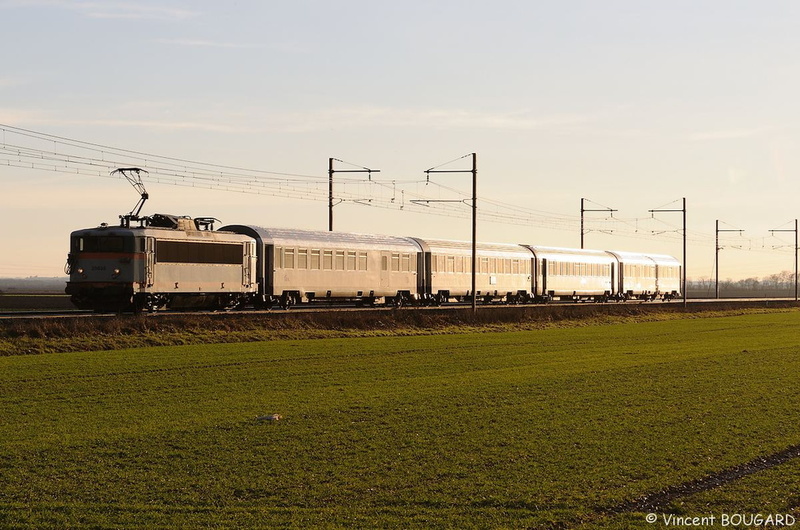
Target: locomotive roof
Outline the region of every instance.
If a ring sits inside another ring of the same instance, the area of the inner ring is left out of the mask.
[[[405,252],[418,252],[420,248],[416,241],[411,238],[405,237],[339,232],[305,230],[281,228],[268,228],[250,225],[226,225],[219,230],[234,232],[254,237],[261,244],[310,247],[315,246],[366,249],[395,250]]]
[[[194,241],[237,242],[246,241],[250,238],[245,235],[229,232],[202,230],[182,230],[159,227],[135,227],[101,226],[93,228],[82,229],[71,232],[71,237],[123,237],[142,236],[153,237],[159,240],[190,240]]]

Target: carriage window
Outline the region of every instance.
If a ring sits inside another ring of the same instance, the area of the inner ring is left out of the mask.
[[[400,254],[398,253],[392,253],[391,260],[391,270],[394,272],[399,272],[400,270]]]
[[[323,270],[333,270],[333,250],[323,250]]]
[[[455,265],[456,257],[454,256],[447,256],[446,270],[451,273],[455,272]]]
[[[299,249],[297,256],[297,265],[298,269],[308,269],[308,249]]]
[[[347,251],[347,270],[353,271],[356,270],[357,258],[357,251]]]
[[[368,256],[366,252],[359,252],[358,257],[358,270],[365,271],[369,269],[367,269],[368,261]]]
[[[341,250],[337,250],[335,253],[335,270],[345,270],[345,251]]]
[[[284,249],[284,260],[283,267],[289,269],[293,269],[295,265],[295,249]]]
[[[410,255],[406,253],[405,253],[401,255],[401,268],[402,272],[409,272],[410,270]]]
[[[459,273],[463,273],[464,271],[464,259],[462,256],[459,256],[455,257],[455,272]]]
[[[311,269],[316,270],[320,270],[321,266],[321,251],[318,249],[311,249]]]
[[[383,255],[381,261],[381,267],[382,271],[388,271],[389,269],[389,260],[388,256]]]

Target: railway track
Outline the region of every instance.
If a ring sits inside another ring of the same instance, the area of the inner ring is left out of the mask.
[[[295,306],[287,310],[276,308],[265,310],[250,309],[231,311],[176,311],[168,310],[142,314],[148,318],[157,318],[163,316],[200,315],[241,315],[292,314],[334,312],[452,311],[469,310],[471,306],[467,304],[449,304],[437,307],[419,307],[407,306],[400,309],[389,307],[357,307],[353,305],[332,305],[321,304],[305,307]],[[682,305],[681,299],[667,302],[655,301],[632,301],[601,303],[581,301],[561,301],[544,304],[524,304],[518,305],[496,304],[478,305],[478,311],[497,310],[514,307],[541,308],[543,311],[551,307],[593,307],[599,309],[617,306],[650,306],[657,307]],[[704,298],[688,299],[687,304],[693,308],[712,308],[716,306],[765,307],[789,307],[800,306],[800,303],[793,298],[728,298],[724,299]],[[40,310],[0,312],[0,320],[33,319],[84,318],[88,317],[113,318],[120,317],[125,318],[135,316],[129,313],[99,313],[77,310]]]

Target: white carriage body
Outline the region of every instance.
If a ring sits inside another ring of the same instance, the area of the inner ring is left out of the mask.
[[[611,296],[616,293],[613,282],[617,260],[604,251],[535,246],[528,246],[534,254],[536,269],[535,293],[536,297],[590,297],[594,298]]]
[[[413,297],[418,291],[418,272],[421,256],[419,245],[412,238],[347,233],[259,227],[247,225],[229,225],[221,229],[248,235],[257,240],[259,260],[259,278],[263,280],[262,296],[273,298],[290,295],[310,299],[330,298],[347,299],[394,297],[401,292]]]
[[[495,244],[478,242],[476,246],[476,292],[478,296],[485,296],[503,298],[521,293],[530,293],[532,286],[531,268],[533,255],[528,248],[514,244]],[[416,238],[426,255],[425,263],[428,270],[428,292],[433,295],[439,295],[443,297],[462,297],[471,295],[472,263],[472,243],[467,241],[436,240]]]
[[[682,289],[682,265],[680,261],[672,256],[661,254],[648,254],[648,257],[654,261],[656,265],[657,277],[657,289],[663,295],[668,295],[673,298],[681,295]]]
[[[657,295],[659,291],[657,279],[656,262],[649,256],[644,254],[624,251],[608,251],[608,253],[616,257],[619,263],[618,282],[618,292],[628,298],[644,298]]]

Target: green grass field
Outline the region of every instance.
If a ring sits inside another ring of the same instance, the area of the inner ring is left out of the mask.
[[[0,357],[0,527],[164,527],[334,527],[649,528],[642,513],[608,513],[621,503],[800,444],[796,411],[800,393],[800,311],[761,314],[513,332],[396,337],[296,340]],[[748,510],[783,512],[796,510],[800,502],[795,488],[800,464],[791,462],[721,487],[673,501],[665,510],[688,514]],[[282,414],[280,422],[256,421],[257,415]]]
[[[0,294],[0,312],[23,311],[38,311],[71,310],[75,308],[68,295],[48,293],[44,294],[22,293],[17,294]]]

